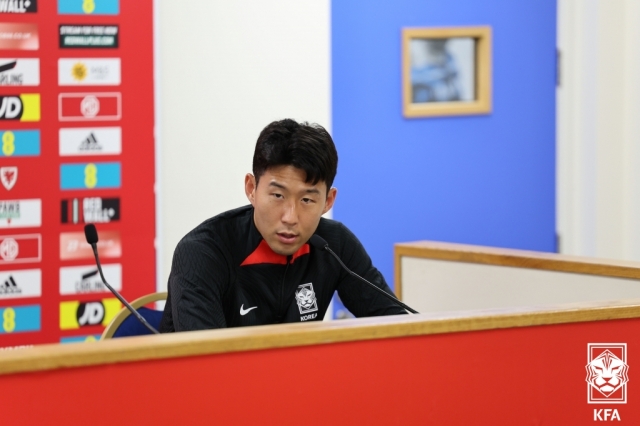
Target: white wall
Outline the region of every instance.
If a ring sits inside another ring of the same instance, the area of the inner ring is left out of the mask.
[[[561,238],[561,253],[640,261],[640,0],[558,0],[558,45],[561,52],[561,84],[557,92],[557,179],[558,230]]]
[[[182,236],[204,220],[220,212],[246,204],[243,186],[245,173],[250,172],[254,145],[260,131],[271,121],[287,117],[316,122],[330,129],[330,0],[193,0],[187,1],[157,0],[157,94],[159,107],[157,116],[159,181],[158,204],[158,289],[165,289],[174,248]]]
[[[640,298],[640,287],[637,279],[564,272],[558,271],[488,264],[481,264],[415,257],[403,256],[400,263],[401,275],[402,301],[423,314],[438,312],[537,307],[549,307],[566,304],[579,304],[634,299]],[[522,266],[527,264],[524,260]]]

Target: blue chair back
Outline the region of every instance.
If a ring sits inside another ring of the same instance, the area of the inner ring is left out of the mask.
[[[112,338],[126,337],[153,334],[133,315],[128,315],[116,330],[113,335]],[[137,310],[146,321],[154,328],[158,329],[159,327],[163,312],[145,307],[144,306],[137,309]]]

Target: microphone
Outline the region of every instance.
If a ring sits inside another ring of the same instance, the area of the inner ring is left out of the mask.
[[[102,282],[127,308],[140,322],[154,334],[161,334],[153,327],[141,316],[139,312],[132,307],[117,291],[108,284],[104,276],[99,259],[97,248],[98,234],[94,224],[86,224],[84,230],[87,243],[91,245]]]
[[[316,234],[313,234],[308,242],[317,249],[324,250],[330,253],[349,274],[357,278],[371,287],[406,310],[414,314],[418,314],[418,312],[397,299],[394,295],[388,293],[352,271],[344,264],[335,252],[332,251],[327,242],[323,238]]]

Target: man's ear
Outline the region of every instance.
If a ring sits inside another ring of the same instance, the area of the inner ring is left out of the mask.
[[[255,191],[257,186],[255,176],[250,173],[248,173],[245,177],[245,193],[250,203],[255,207]]]
[[[337,194],[337,190],[334,186],[328,192],[324,208],[322,214],[324,214],[332,208],[334,204]]]

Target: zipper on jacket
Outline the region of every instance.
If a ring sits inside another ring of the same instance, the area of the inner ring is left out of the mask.
[[[286,276],[292,257],[290,254],[288,257],[287,255],[287,261],[284,272],[281,285],[280,306],[279,313],[280,311],[280,319],[279,317],[280,322],[282,322],[286,313],[284,310],[284,292]]]

